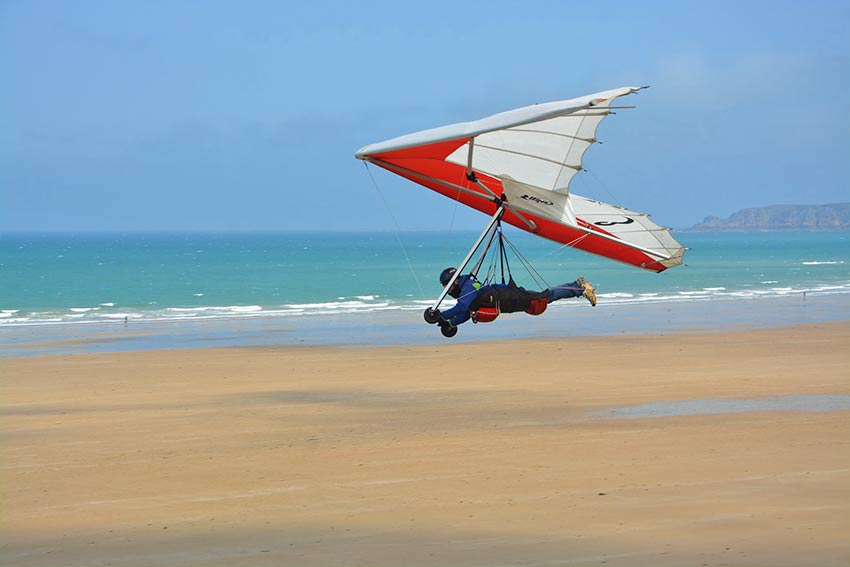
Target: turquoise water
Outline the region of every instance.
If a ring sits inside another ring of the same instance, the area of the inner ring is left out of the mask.
[[[477,234],[473,232],[345,233],[166,233],[0,234],[0,329],[39,325],[77,325],[114,321],[177,321],[253,317],[287,319],[309,316],[418,311],[431,303],[440,290],[436,280],[441,268],[458,263]],[[676,237],[687,247],[686,265],[655,274],[566,248],[507,228],[506,234],[546,281],[535,282],[515,258],[511,263],[518,281],[530,288],[556,285],[584,274],[599,290],[600,305],[697,302],[803,295],[808,296],[850,294],[850,233],[676,233]]]

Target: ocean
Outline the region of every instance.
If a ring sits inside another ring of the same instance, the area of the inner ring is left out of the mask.
[[[106,333],[120,325],[174,338],[185,332],[196,342],[223,329],[237,337],[222,344],[242,344],[238,330],[263,335],[262,344],[275,344],[287,333],[270,334],[262,329],[302,329],[307,336],[340,335],[327,343],[352,341],[341,334],[346,331],[369,343],[395,342],[369,326],[410,322],[418,332],[433,334],[421,320],[421,313],[441,291],[436,278],[444,267],[458,264],[477,235],[475,231],[423,232],[100,233],[7,233],[0,235],[0,348],[20,355],[19,344]],[[684,265],[655,274],[561,246],[507,227],[504,233],[540,275],[537,282],[516,257],[511,258],[512,271],[519,284],[533,289],[558,284],[583,276],[597,286],[600,309],[647,312],[632,330],[666,330],[653,321],[653,314],[670,313],[670,309],[737,310],[758,300],[782,300],[811,305],[828,302],[823,319],[850,318],[850,233],[674,233],[688,249]],[[554,306],[588,318],[586,301],[572,300]],[[596,321],[595,332],[607,333]],[[169,345],[167,337],[154,345]],[[284,343],[304,340],[284,337]]]

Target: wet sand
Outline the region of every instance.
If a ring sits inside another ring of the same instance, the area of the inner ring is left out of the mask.
[[[771,411],[699,412],[634,418],[611,410],[644,404],[706,400],[829,399],[850,395],[850,321],[744,332],[554,339],[430,346],[349,349],[328,347],[232,348],[48,356],[0,360],[1,507],[0,564],[7,565],[567,565],[850,565],[850,410],[790,411],[771,406]]]

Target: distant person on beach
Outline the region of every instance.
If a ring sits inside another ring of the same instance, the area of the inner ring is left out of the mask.
[[[581,276],[573,282],[539,291],[533,291],[517,286],[512,280],[507,284],[495,284],[483,285],[473,276],[468,274],[457,277],[448,293],[458,301],[455,306],[440,313],[440,324],[455,327],[471,319],[475,322],[483,322],[492,321],[498,313],[526,312],[533,315],[540,315],[549,303],[566,298],[585,297],[593,307],[597,302],[595,288]],[[440,283],[445,287],[457,271],[454,267],[444,269],[440,276]],[[483,319],[481,312],[487,312],[490,316]]]

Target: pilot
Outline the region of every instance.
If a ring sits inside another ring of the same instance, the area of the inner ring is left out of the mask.
[[[573,282],[567,283],[541,291],[533,291],[517,286],[512,278],[507,284],[496,284],[482,285],[471,274],[458,276],[448,293],[457,300],[456,305],[440,313],[440,323],[453,327],[464,323],[482,308],[496,308],[498,313],[509,313],[522,311],[536,315],[544,311],[547,304],[561,299],[577,297],[585,297],[593,307],[597,305],[597,298],[595,288],[581,276]],[[454,267],[444,269],[440,275],[440,283],[445,287],[457,271]]]

